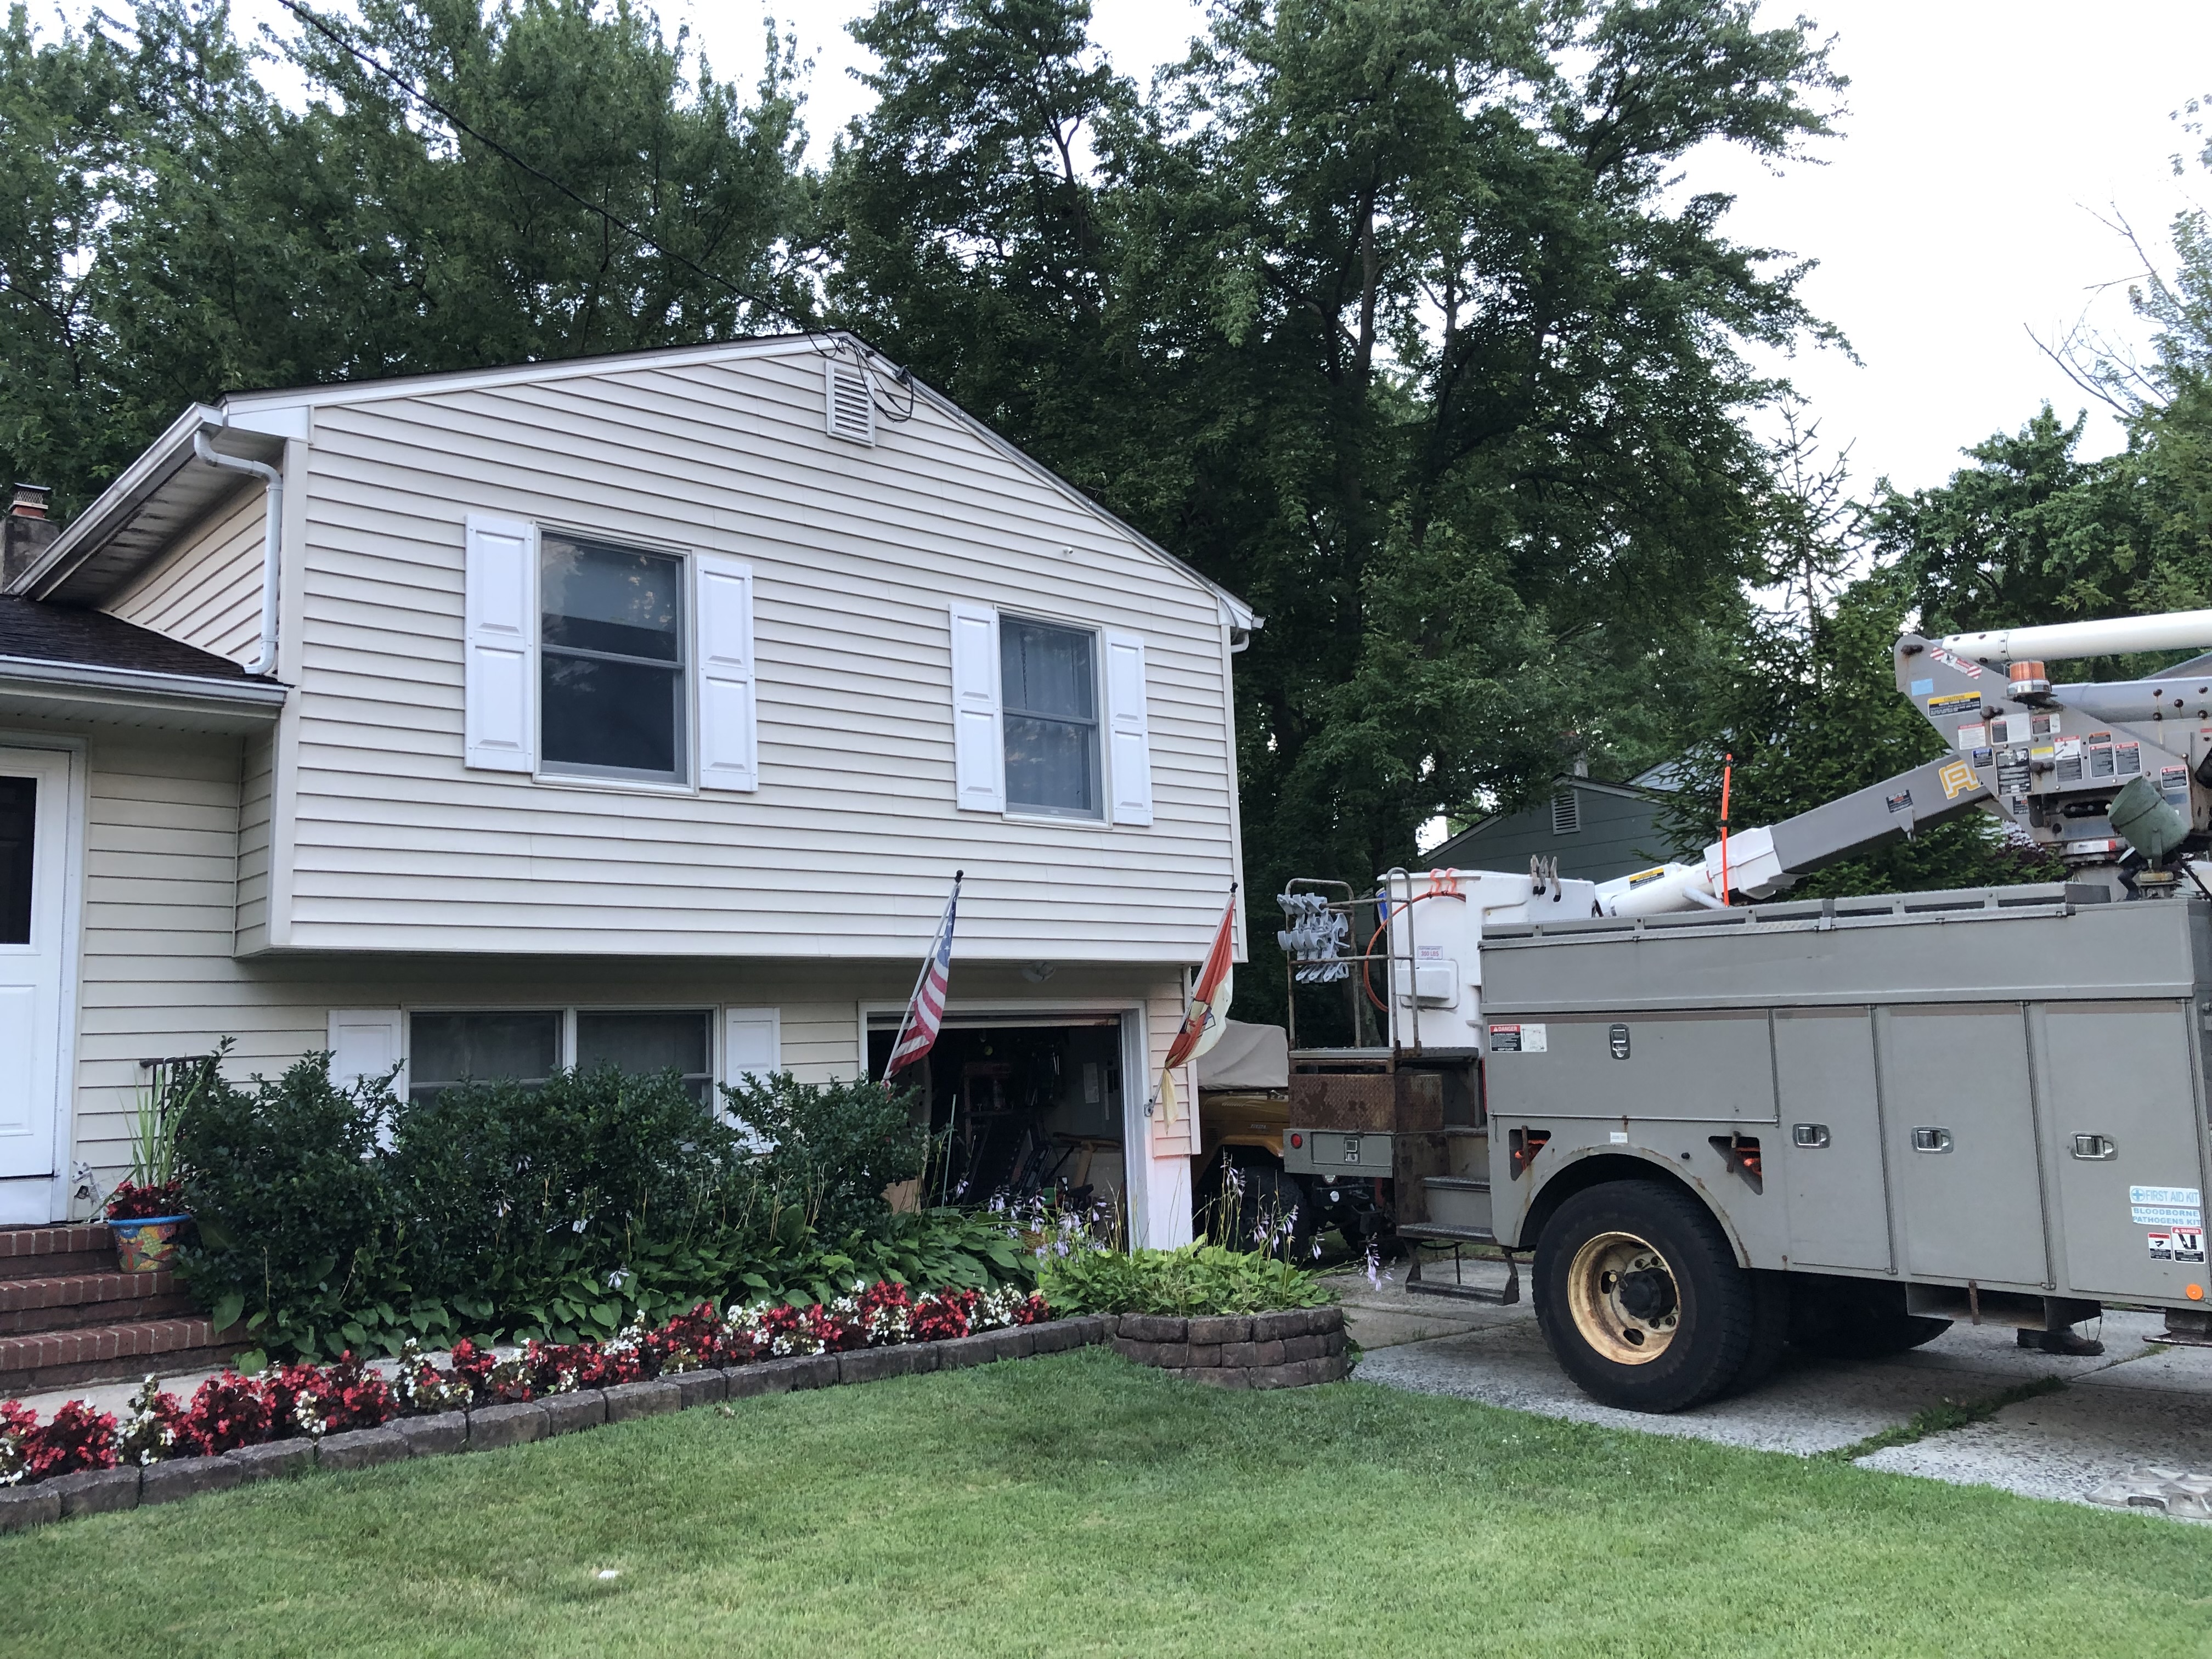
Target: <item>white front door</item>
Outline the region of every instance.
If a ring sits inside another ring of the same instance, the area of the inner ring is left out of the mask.
[[[0,1226],[52,1220],[62,1147],[58,1133],[64,979],[67,847],[71,757],[66,753],[0,745]]]

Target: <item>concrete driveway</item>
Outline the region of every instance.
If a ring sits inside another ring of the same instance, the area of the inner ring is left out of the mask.
[[[2212,1468],[2212,1349],[2163,1346],[2161,1316],[2117,1312],[2081,1329],[2105,1341],[2102,1357],[2069,1358],[2020,1349],[2010,1328],[1956,1326],[1923,1348],[1885,1360],[1843,1364],[1786,1357],[1772,1378],[1756,1391],[1673,1416],[1651,1416],[1601,1407],[1578,1392],[1549,1355],[1528,1303],[1505,1307],[1406,1294],[1399,1278],[1374,1285],[1356,1274],[1331,1279],[1346,1303],[1348,1328],[1366,1352],[1355,1375],[1362,1381],[1459,1397],[1571,1420],[1800,1455],[1837,1451],[1913,1428],[1920,1413],[1947,1406],[1978,1408],[2048,1378],[2053,1390],[2005,1403],[1983,1419],[1868,1450],[1852,1460],[1869,1468],[2063,1500],[2125,1503],[2200,1519],[2212,1509],[2179,1496]],[[1502,1285],[1503,1264],[1468,1261],[1468,1283]]]

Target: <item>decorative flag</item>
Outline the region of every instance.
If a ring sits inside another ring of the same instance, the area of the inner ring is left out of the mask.
[[[1173,1121],[1176,1097],[1172,1076],[1175,1069],[1212,1048],[1224,1028],[1231,985],[1236,884],[1232,884],[1228,902],[1208,955],[1194,988],[1190,1007],[1169,1049],[1164,1067],[1160,1096],[1163,1121]]]
[[[958,894],[964,872],[957,872],[933,947],[922,968],[890,1053],[883,1078],[884,1083],[906,1066],[927,1055],[933,1047],[943,1019],[949,984],[949,970]]]

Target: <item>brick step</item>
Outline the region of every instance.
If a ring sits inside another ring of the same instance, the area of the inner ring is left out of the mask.
[[[0,1282],[113,1272],[116,1260],[112,1237],[105,1224],[71,1224],[49,1227],[0,1228]]]
[[[80,1383],[131,1380],[150,1371],[172,1374],[216,1365],[251,1345],[241,1328],[219,1334],[205,1317],[183,1317],[82,1328],[0,1338],[0,1399]]]
[[[0,1280],[0,1336],[21,1335],[84,1326],[154,1321],[196,1312],[196,1305],[172,1273],[129,1273],[109,1272],[42,1279]]]

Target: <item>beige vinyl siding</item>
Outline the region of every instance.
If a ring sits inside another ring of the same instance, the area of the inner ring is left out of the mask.
[[[127,1169],[129,1121],[143,1059],[204,1054],[225,1036],[235,1040],[226,1069],[233,1077],[278,1073],[302,1054],[324,1048],[333,1008],[775,1007],[780,1010],[783,1064],[807,1081],[853,1076],[860,1070],[861,1006],[902,1004],[911,987],[912,963],[641,961],[605,958],[414,958],[267,957],[242,961],[232,952],[241,750],[238,739],[145,734],[118,738],[102,734],[89,741],[85,910],[78,994],[75,1158],[91,1163],[108,1183]],[[1155,1066],[1181,1011],[1175,970],[1146,968],[1068,969],[1038,988],[1008,966],[956,969],[957,994],[1003,1006],[1074,1000],[1145,1004]]]
[[[249,482],[104,608],[122,619],[245,665],[254,656],[259,635],[264,550],[264,491]]]
[[[824,435],[819,358],[802,354],[320,405],[308,465],[301,572],[290,769],[279,769],[276,809],[292,825],[290,895],[275,894],[265,936],[241,912],[241,935],[281,948],[896,958],[926,944],[955,867],[968,871],[959,948],[968,959],[1158,962],[1201,957],[1235,867],[1224,625],[1214,593],[928,404],[904,424],[882,420],[873,449]],[[732,555],[755,568],[760,786],[752,794],[674,793],[531,781],[462,766],[463,520],[470,511],[514,516],[649,544]],[[947,605],[957,598],[1091,628],[1137,630],[1146,642],[1155,823],[1149,828],[1012,821],[955,809]]]
[[[274,731],[248,738],[244,744],[240,808],[235,933],[237,951],[246,955],[266,946],[270,888],[271,808],[276,736]]]

